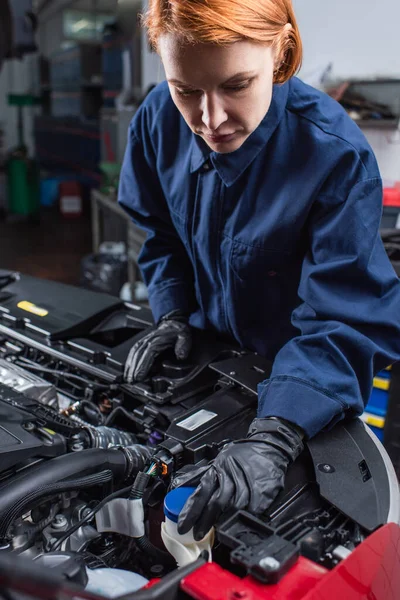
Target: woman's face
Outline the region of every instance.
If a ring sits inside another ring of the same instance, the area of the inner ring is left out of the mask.
[[[212,44],[183,45],[178,36],[167,34],[159,39],[159,49],[166,73],[172,99],[191,130],[202,138],[212,150],[221,153],[226,153],[236,151],[258,126],[270,107],[273,86],[274,58],[272,48],[247,41],[240,41],[227,46],[219,46]]]

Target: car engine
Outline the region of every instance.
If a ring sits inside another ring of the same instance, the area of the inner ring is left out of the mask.
[[[0,555],[28,560],[53,570],[63,578],[79,586],[88,586],[94,574],[106,570],[108,583],[114,569],[139,577],[134,584],[128,576],[119,591],[121,595],[174,572],[178,566],[164,546],[160,535],[164,500],[175,473],[212,460],[227,441],[243,437],[257,410],[257,384],[270,376],[270,362],[208,332],[195,332],[190,360],[180,363],[167,353],[156,363],[148,380],[128,386],[123,379],[124,362],[133,343],[153,325],[149,310],[106,295],[51,282],[0,271]],[[354,551],[370,534],[389,522],[399,522],[397,479],[383,447],[358,419],[340,424],[313,439],[288,473],[284,490],[261,520],[244,511],[228,514],[216,525],[212,561],[236,574],[250,573],[263,582],[279,581],[299,555],[329,571]],[[144,510],[129,510],[133,500],[139,501]],[[114,596],[97,580],[97,591]]]

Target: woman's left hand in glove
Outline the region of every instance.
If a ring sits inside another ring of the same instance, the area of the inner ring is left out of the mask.
[[[193,535],[196,540],[202,539],[223,513],[232,508],[247,510],[255,515],[260,515],[266,511],[283,487],[287,467],[297,458],[304,448],[300,429],[276,418],[255,418],[250,427],[247,438],[227,444],[213,461],[207,466],[196,469],[175,478],[172,487],[188,486],[200,480],[198,487],[187,501],[179,516],[178,525],[178,533],[184,534],[194,527]]]

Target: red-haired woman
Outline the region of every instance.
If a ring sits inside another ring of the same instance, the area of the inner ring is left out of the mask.
[[[179,359],[189,355],[191,327],[214,330],[274,361],[271,377],[258,386],[259,410],[246,439],[227,445],[207,468],[198,471],[200,484],[180,515],[179,528],[182,533],[194,526],[195,536],[200,539],[223,511],[233,506],[262,514],[282,488],[287,467],[298,455],[307,439],[344,418],[360,414],[369,398],[373,374],[400,357],[400,286],[383,248],[379,233],[383,189],[376,160],[362,133],[335,101],[294,77],[302,58],[301,40],[290,0],[151,0],[145,20],[151,42],[161,57],[168,79],[151,92],[132,121],[120,185],[119,202],[149,234],[139,260],[157,327],[130,350],[125,373],[127,381],[144,379],[157,355],[172,345]]]

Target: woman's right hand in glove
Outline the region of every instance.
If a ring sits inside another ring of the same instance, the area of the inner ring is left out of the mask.
[[[174,348],[176,357],[180,360],[185,360],[190,353],[192,341],[191,330],[186,316],[180,311],[176,310],[162,317],[156,327],[139,340],[132,346],[125,364],[124,378],[126,382],[131,383],[135,381],[143,381],[149,373],[157,357],[167,349]]]

